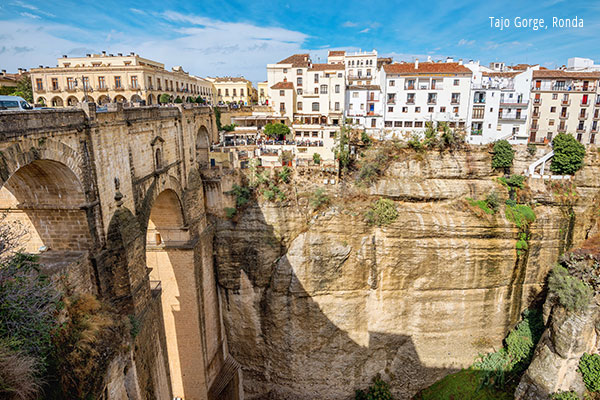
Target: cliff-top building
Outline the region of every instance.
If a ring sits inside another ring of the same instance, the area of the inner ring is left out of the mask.
[[[58,60],[57,67],[40,67],[31,70],[31,76],[35,103],[58,107],[75,105],[79,102],[92,101],[101,105],[110,102],[136,102],[151,105],[157,103],[160,95],[166,93],[174,99],[178,97],[185,101],[189,97],[196,98],[200,96],[212,103],[214,95],[209,85],[186,72],[180,67],[175,67],[170,71],[165,69],[164,64],[141,57],[133,52],[128,55],[119,54],[115,55],[102,52],[102,54],[89,54],[85,57],[70,57],[64,56]]]
[[[217,103],[224,104],[236,103],[246,105],[250,105],[258,100],[256,90],[252,85],[252,82],[242,77],[208,77],[207,79],[215,86]]]

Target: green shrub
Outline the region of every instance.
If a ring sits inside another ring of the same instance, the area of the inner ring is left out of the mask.
[[[501,177],[497,179],[504,185],[509,187],[510,188],[516,188],[523,189],[524,187],[525,176],[520,175],[516,174],[512,174],[509,178]]]
[[[234,196],[236,200],[236,207],[241,207],[245,206],[248,202],[251,196],[251,190],[247,187],[234,184],[231,191],[227,192],[227,194]]]
[[[526,310],[523,314],[523,320],[510,332],[505,341],[507,352],[511,356],[513,364],[519,372],[524,371],[530,362],[534,352],[535,347],[541,336],[544,330],[543,316],[541,312],[534,310]]]
[[[286,197],[285,193],[280,190],[277,186],[272,183],[270,183],[268,188],[264,188],[262,191],[263,196],[266,200],[271,201],[277,200],[279,201],[283,201],[287,198]]]
[[[412,148],[417,151],[421,151],[425,149],[425,147],[419,135],[417,134],[413,134],[407,142],[409,147]]]
[[[229,132],[231,132],[235,130],[235,127],[236,125],[232,123],[232,124],[222,126],[222,130]]]
[[[370,209],[366,212],[366,218],[367,222],[371,225],[375,225],[380,226],[387,225],[395,221],[398,216],[398,212],[395,203],[389,199],[385,199],[381,198],[376,201],[372,204]]]
[[[537,147],[534,144],[530,143],[527,145],[527,149],[528,153],[532,156],[535,155],[537,151]]]
[[[498,351],[479,356],[479,360],[475,362],[472,366],[473,369],[482,371],[480,387],[500,387],[504,386],[508,374],[512,366],[512,359],[506,350],[503,348]]]
[[[579,371],[581,372],[586,388],[591,392],[596,393],[600,393],[600,355],[596,354],[589,354],[585,353],[581,358],[579,364]]]
[[[226,218],[230,219],[234,217],[237,213],[237,209],[235,208],[230,207],[226,207],[224,210],[226,214]]]
[[[361,134],[361,141],[366,145],[370,145],[372,141],[372,140],[369,136],[364,130]]]
[[[514,156],[514,151],[508,141],[504,140],[500,140],[494,143],[493,149],[492,164],[492,168],[504,168],[506,169],[511,167],[513,162]]]
[[[352,161],[350,154],[350,149],[349,138],[346,128],[342,128],[338,137],[338,142],[334,149],[335,159],[338,160],[341,169],[347,169],[350,165]]]
[[[516,244],[516,248],[519,254],[520,254],[524,251],[528,251],[528,242],[529,238],[526,232],[520,232],[519,235],[518,240]]]
[[[519,228],[522,230],[526,229],[529,224],[535,221],[536,217],[535,213],[530,207],[526,205],[520,204],[509,205],[507,199],[507,203],[505,209],[505,215],[507,219],[515,224]]]
[[[568,392],[560,392],[552,394],[550,398],[553,400],[580,400],[579,396],[574,392],[570,391]]]
[[[161,104],[165,104],[170,102],[171,100],[171,96],[168,94],[164,93],[160,95],[159,99],[159,103]]]
[[[278,172],[278,177],[282,182],[287,183],[289,182],[289,178],[291,174],[291,169],[286,166],[284,166],[281,171]]]
[[[488,202],[485,200],[475,200],[469,197],[465,198],[469,203],[472,206],[477,207],[484,211],[487,214],[494,214],[495,212],[490,206],[489,208]]]
[[[582,167],[585,154],[585,147],[580,143],[571,135],[564,133],[559,133],[553,140],[552,142],[554,154],[550,168],[552,172],[564,175],[572,175]]]
[[[380,375],[378,373],[374,378],[371,386],[365,391],[361,390],[357,390],[355,393],[355,400],[393,400],[389,384],[382,380]]]
[[[128,316],[130,324],[130,334],[132,338],[134,338],[139,334],[140,328],[140,321],[135,315],[131,314]]]
[[[495,213],[499,208],[500,204],[500,200],[497,193],[496,192],[492,192],[487,196],[485,200],[487,204],[488,207]]]
[[[560,304],[570,311],[581,311],[590,303],[593,293],[592,289],[579,279],[570,275],[567,269],[559,265],[556,265],[551,272],[548,282],[548,286],[551,293],[555,294],[558,298]]]
[[[321,157],[319,153],[313,153],[313,163],[318,165],[319,164],[321,163]]]
[[[178,95],[177,97],[174,101],[174,103],[181,104],[179,103],[183,103],[183,101]]]
[[[263,129],[264,134],[268,137],[274,139],[282,139],[290,133],[290,129],[287,125],[280,123],[268,123]]]
[[[322,206],[326,206],[329,202],[329,198],[325,192],[323,188],[318,188],[312,195],[310,201],[310,203],[314,209],[318,209]]]

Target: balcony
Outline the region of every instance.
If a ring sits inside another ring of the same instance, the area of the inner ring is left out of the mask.
[[[537,98],[533,100],[534,105],[535,104],[539,104],[537,105],[541,104],[541,98]]]
[[[587,119],[587,115],[588,117],[587,113],[581,113],[578,115],[578,119],[580,120],[584,120]]]
[[[456,105],[460,104],[460,100],[458,99],[451,99],[451,103],[452,105]]]
[[[95,90],[99,92],[104,92],[108,91],[108,88],[105,86],[101,87],[97,87]]]
[[[566,106],[570,106],[571,102],[571,99],[565,100],[564,99],[561,101],[561,105]]]
[[[526,120],[526,116],[524,115],[508,114],[504,114],[506,115],[499,115],[499,119],[504,121],[508,121],[525,122]]]
[[[539,112],[533,112],[532,114],[532,118],[539,118],[540,114]]]
[[[388,99],[387,102],[387,104],[391,105],[395,105],[396,103],[395,99]],[[413,102],[414,104],[414,101]]]
[[[586,107],[590,106],[591,103],[588,99],[588,101],[584,103],[583,100],[580,104],[581,107]]]
[[[527,107],[529,103],[527,102],[513,103],[501,101],[500,104],[501,107],[506,107],[511,108],[509,107],[521,108],[525,108]]]
[[[415,90],[415,86],[413,85],[406,85],[405,88],[405,90]]]
[[[474,98],[473,102],[476,104],[485,104],[485,98]]]
[[[35,92],[38,93],[46,93],[46,90],[42,88],[36,88]]]
[[[413,105],[415,104],[415,100],[413,99],[408,99],[406,102],[406,104]]]
[[[430,99],[432,100],[428,100],[427,104],[430,105],[435,105],[437,104],[437,100],[435,99]]]
[[[539,127],[538,125],[532,125],[530,129],[533,133],[534,132],[538,131]]]
[[[569,113],[563,113],[558,117],[561,119],[568,119],[569,117]]]
[[[579,128],[579,126],[576,130],[577,133],[585,133],[585,128]]]

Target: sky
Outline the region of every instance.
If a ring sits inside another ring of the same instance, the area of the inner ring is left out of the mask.
[[[309,53],[314,62],[326,62],[327,50],[340,49],[352,51],[377,49],[381,56],[391,56],[396,61],[455,58],[479,60],[484,64],[494,61],[503,61],[508,64],[537,63],[550,69],[566,64],[569,57],[587,57],[600,63],[600,1],[551,0],[546,2],[530,0],[493,2],[487,0],[469,1],[452,0],[424,2],[420,1],[400,1],[306,0],[294,2],[276,0],[239,2],[230,0],[174,1],[169,0],[119,1],[2,0],[0,4],[0,68],[14,73],[18,67],[54,66],[62,55],[83,56],[87,53],[136,53],[143,57],[164,63],[167,68],[179,65],[196,76],[243,76],[254,82],[266,80],[266,64],[274,63],[294,53]],[[544,19],[549,28],[536,30],[515,27],[515,17]],[[553,18],[583,19],[583,28],[561,28],[552,26]],[[491,26],[490,17],[508,19],[510,26],[502,30]]]

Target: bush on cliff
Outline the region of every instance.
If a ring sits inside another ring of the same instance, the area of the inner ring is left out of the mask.
[[[381,198],[376,201],[372,204],[370,209],[366,212],[366,218],[367,222],[371,225],[382,226],[390,224],[396,220],[398,216],[398,212],[395,204],[392,200]]]
[[[493,149],[492,164],[492,168],[502,168],[506,170],[510,168],[512,165],[514,157],[514,151],[508,141],[504,140],[500,140],[494,143]]]
[[[555,400],[580,400],[579,396],[574,392],[570,391],[568,392],[563,392],[565,391],[561,392],[555,393],[551,395],[550,399]]]
[[[323,188],[318,188],[312,195],[310,201],[310,203],[315,210],[327,205],[330,201],[329,198],[325,192]]]
[[[588,391],[595,393],[600,393],[600,355],[596,354],[589,354],[585,353],[581,358],[579,364],[579,370],[582,375],[583,380]]]
[[[552,142],[554,154],[550,168],[552,172],[564,175],[572,175],[581,168],[583,167],[583,162],[585,155],[585,147],[575,139],[571,134],[561,133],[554,138]]]
[[[522,230],[525,230],[528,226],[530,224],[535,221],[536,217],[535,213],[530,206],[522,204],[515,204],[511,202],[507,202],[505,209],[505,215],[507,219],[515,224],[516,226]]]
[[[235,197],[236,207],[241,207],[245,206],[248,202],[251,196],[251,190],[247,187],[234,184],[229,192],[225,193]]]
[[[355,400],[393,400],[389,384],[383,380],[378,373],[373,379],[372,385],[365,391],[361,390],[357,390],[355,393]]]
[[[553,269],[548,280],[548,285],[550,292],[557,296],[559,303],[570,311],[581,311],[590,303],[593,294],[593,290],[581,280],[575,277],[570,275],[567,269],[557,264]]]

